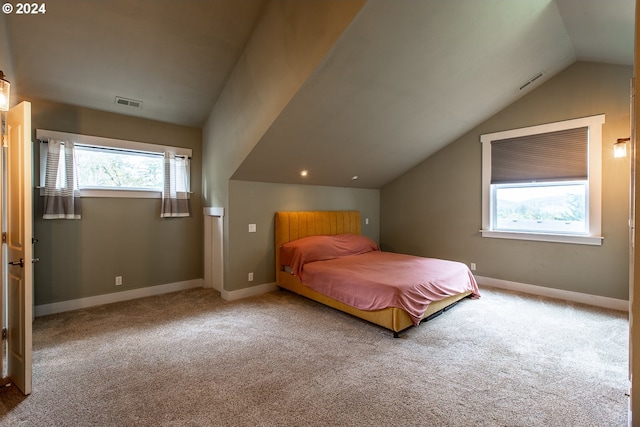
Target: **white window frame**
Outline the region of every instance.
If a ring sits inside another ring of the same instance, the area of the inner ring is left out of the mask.
[[[36,138],[41,141],[51,139],[63,141],[72,141],[78,145],[85,145],[99,147],[111,148],[150,153],[164,154],[166,152],[174,153],[177,156],[192,157],[192,150],[187,148],[170,146],[166,146],[148,143],[116,139],[40,129],[36,129]],[[162,198],[162,190],[139,190],[123,188],[95,189],[86,189],[80,189],[81,197],[146,198]],[[46,167],[47,143],[40,143],[40,183],[41,195],[43,195],[42,189],[44,185]]]
[[[554,242],[593,245],[602,245],[601,219],[602,167],[602,126],[605,122],[605,114],[592,116],[504,131],[481,135],[480,140],[482,144],[482,226],[481,233],[482,237]],[[497,231],[492,229],[491,212],[492,208],[491,197],[491,145],[492,141],[578,128],[587,126],[589,130],[588,153],[588,235],[561,234],[532,232],[506,231]]]

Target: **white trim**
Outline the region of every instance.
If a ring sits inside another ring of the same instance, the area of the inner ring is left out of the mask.
[[[582,293],[540,286],[486,277],[480,276],[474,276],[479,285],[521,292],[541,296],[575,302],[605,308],[629,312],[629,301],[625,300]]]
[[[538,125],[480,135],[480,141],[482,145],[482,228],[481,232],[483,237],[488,237],[583,244],[592,245],[602,245],[601,217],[602,205],[601,199],[602,189],[602,126],[605,122],[605,114],[592,116]],[[490,195],[491,177],[491,143],[495,140],[506,139],[581,127],[589,127],[589,196],[588,194],[589,208],[588,216],[589,236],[579,236],[582,238],[568,238],[564,235],[554,235],[547,233],[537,233],[499,232],[491,229]]]
[[[135,190],[124,188],[115,190],[106,189],[80,189],[80,196],[84,198],[126,198],[149,199],[162,199],[162,191],[152,190]],[[44,196],[44,186],[39,186],[37,187],[40,196]]]
[[[207,207],[203,208],[203,214],[206,216],[223,217],[224,215],[224,208],[222,207]]]
[[[177,282],[160,285],[141,288],[101,295],[54,303],[35,306],[35,317],[37,317],[74,310],[96,306],[118,302],[140,298],[194,288],[203,287],[203,279],[193,279],[193,280]]]
[[[72,141],[78,144],[126,149],[145,152],[162,153],[168,152],[180,156],[192,157],[192,150],[188,148],[161,145],[143,142],[132,141],[101,137],[70,133],[40,129],[36,129],[36,138],[39,140],[53,139],[63,141]]]
[[[486,237],[521,240],[538,241],[561,243],[566,243],[602,246],[603,237],[593,236],[573,235],[551,234],[538,233],[516,232],[495,231],[487,230],[480,230],[482,237]]]
[[[605,113],[597,115],[555,122],[515,129],[495,132],[481,135],[481,142],[493,141],[494,140],[515,138],[529,135],[552,132],[569,129],[601,125],[605,123]]]
[[[203,235],[204,239],[204,287],[213,288],[221,292],[224,288],[224,220],[223,216],[224,212],[224,208],[204,208],[204,231]],[[207,215],[207,209],[216,210],[220,215]]]
[[[231,301],[263,294],[275,291],[279,289],[278,285],[274,282],[272,282],[233,291],[222,290],[221,293],[222,298],[227,301]]]
[[[152,190],[113,189],[80,189],[81,197],[86,198],[145,198],[162,199],[162,191]]]

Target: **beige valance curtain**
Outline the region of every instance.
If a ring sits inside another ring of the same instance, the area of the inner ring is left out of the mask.
[[[190,192],[190,158],[175,156],[175,154],[167,152],[164,157],[164,187],[162,197],[162,204],[161,217],[165,218],[170,217],[188,217],[191,215],[190,210],[189,196]]]
[[[59,141],[51,139],[48,142],[48,152],[46,164],[45,184],[44,193],[44,206],[43,219],[81,219],[81,212],[80,193],[78,183],[76,168],[74,143],[69,141]]]

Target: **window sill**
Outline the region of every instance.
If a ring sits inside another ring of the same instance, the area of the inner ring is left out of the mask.
[[[563,243],[578,244],[588,245],[601,246],[604,238],[600,236],[569,235],[563,234],[548,234],[538,233],[516,232],[495,231],[487,230],[480,230],[482,237],[522,240]]]
[[[80,196],[84,198],[131,198],[146,199],[150,198],[157,199],[162,199],[162,191],[136,190],[120,189],[116,190],[112,189],[80,189]],[[41,196],[44,196],[44,187],[38,187]]]

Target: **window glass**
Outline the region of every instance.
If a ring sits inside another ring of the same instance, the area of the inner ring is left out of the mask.
[[[494,201],[493,229],[500,231],[527,231],[570,234],[588,234],[587,211],[587,181],[568,183],[564,182],[556,183],[508,185],[493,185]]]
[[[106,189],[132,189],[161,191],[163,186],[163,158],[160,154],[84,146],[76,146],[76,161],[78,172],[79,188]]]

